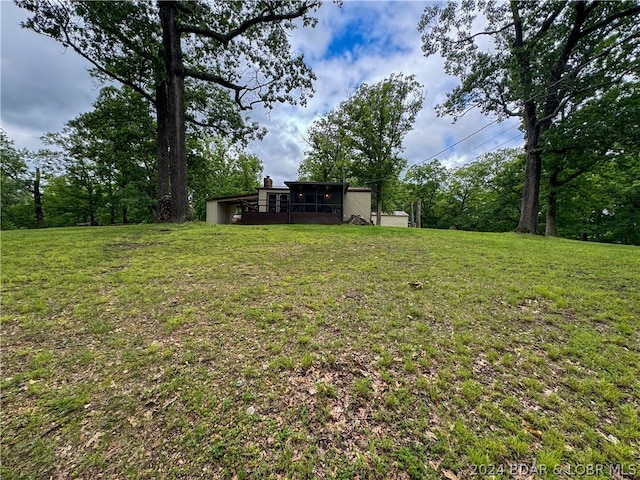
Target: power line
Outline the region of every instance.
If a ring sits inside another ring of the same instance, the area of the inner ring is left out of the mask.
[[[491,122],[468,135],[462,139],[446,148],[415,164],[416,165],[421,165],[454,147],[499,121],[499,119],[496,119]],[[524,103],[535,100],[538,98],[542,98],[548,95],[544,92],[540,92],[532,95],[531,97],[524,101]],[[544,88],[548,91],[555,86],[567,79],[561,78]],[[479,105],[475,105],[465,112],[465,115],[475,108],[479,108]],[[490,139],[491,140],[502,134],[498,134]],[[496,149],[492,149],[484,153],[489,153]],[[511,127],[502,133],[504,133],[514,127]],[[487,142],[483,142],[481,145]]]
[[[503,146],[509,143],[522,135],[519,131],[517,134],[511,137],[505,141],[496,146],[491,149],[486,151],[481,154],[475,156],[474,161],[473,159],[471,163],[472,163],[477,160],[480,156],[485,155],[486,155],[499,149]]]
[[[463,156],[470,152],[471,152],[475,150],[479,147],[501,136],[519,125],[515,124],[514,125],[499,133],[479,144],[464,152],[459,155]],[[519,132],[516,136],[520,136]],[[506,142],[505,143],[506,143],[511,140],[511,139]],[[512,139],[515,138],[514,136]]]
[[[497,123],[499,119],[496,119],[488,124],[473,132],[457,142],[444,149],[417,163],[418,164],[423,164],[430,160],[447,151],[466,140],[492,125],[492,124]]]

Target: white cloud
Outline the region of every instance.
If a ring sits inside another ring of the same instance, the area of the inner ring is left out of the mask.
[[[319,21],[315,29],[299,28],[291,32],[290,39],[294,49],[303,53],[316,74],[315,93],[306,106],[277,105],[269,112],[257,107],[251,114],[251,118],[270,130],[264,141],[251,143],[250,151],[257,154],[265,164],[265,174],[273,177],[276,185],[295,178],[298,166],[307,147],[303,139],[310,124],[349,97],[362,82],[374,83],[394,73],[414,74],[426,90],[424,107],[416,121],[414,130],[405,139],[405,155],[410,165],[421,162],[491,122],[477,110],[470,112],[453,125],[450,117],[437,117],[434,108],[457,83],[457,79],[444,75],[443,60],[437,57],[424,58],[421,49],[421,38],[416,26],[427,2],[377,1],[345,1],[341,8],[328,0],[317,13]],[[88,64],[72,51],[65,51],[54,41],[20,28],[18,23],[27,16],[11,2],[0,1],[2,28],[2,126],[19,147],[41,148],[39,137],[47,131],[60,131],[66,122],[89,109],[99,91],[86,71]],[[437,157],[450,165],[470,160],[516,134],[515,128],[502,135],[498,134],[513,125],[512,121],[490,126],[468,140]],[[509,146],[521,145],[522,141],[514,140]]]
[[[81,113],[92,109],[92,103],[98,95],[98,90],[87,71],[88,63],[70,50],[65,50],[55,41],[35,34],[20,27],[20,22],[26,19],[25,13],[11,2],[0,1],[2,54],[1,77],[1,123],[10,138],[14,140],[18,148],[38,149],[42,147],[40,138],[45,132],[61,130],[66,122]]]
[[[313,120],[329,111],[351,95],[362,82],[375,83],[395,73],[414,74],[426,91],[424,106],[416,121],[414,130],[405,137],[405,157],[410,165],[421,162],[493,121],[476,110],[468,113],[454,124],[452,117],[437,117],[434,106],[446,100],[446,94],[456,86],[458,80],[444,74],[444,60],[436,56],[425,58],[422,53],[420,34],[417,29],[418,20],[425,6],[425,2],[370,2],[345,2],[342,10],[333,4],[327,8],[323,7],[319,15],[319,23],[315,30],[297,30],[292,37],[292,44],[302,52],[318,77],[315,85],[316,93],[305,108],[276,108],[271,114],[271,120],[253,116],[271,130],[264,142],[269,142],[269,149],[254,147],[265,163],[265,174],[271,175],[278,183],[295,177],[305,148],[303,135]],[[506,138],[498,133],[512,126],[512,121],[502,124],[494,124],[479,132],[463,143],[436,157],[449,166],[455,166],[472,160],[479,155],[499,145]],[[333,39],[345,34],[351,28],[357,30],[361,44],[345,50],[339,55],[327,57],[327,51]],[[264,155],[286,156],[277,149],[280,138],[286,146],[287,162],[277,161]],[[295,124],[300,135],[296,138],[292,130],[285,132],[280,129],[283,123]],[[523,143],[517,139],[504,146],[515,146]],[[297,151],[290,148],[292,142],[298,145]],[[290,157],[296,153],[302,154],[297,160]],[[518,132],[512,129],[508,132],[511,137]],[[361,29],[364,23],[368,29]]]

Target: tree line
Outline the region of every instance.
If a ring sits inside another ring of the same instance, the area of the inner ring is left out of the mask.
[[[34,152],[17,149],[5,132],[0,130],[2,196],[1,223],[3,229],[55,227],[82,225],[108,225],[159,221],[156,146],[156,126],[151,107],[144,98],[128,87],[116,88],[112,86],[103,88],[94,104],[94,110],[80,115],[67,123],[61,132],[46,134],[42,139],[50,148]],[[187,162],[190,179],[188,192],[194,218],[204,220],[206,212],[206,199],[216,196],[245,193],[258,187],[263,168],[262,161],[255,155],[246,154],[240,145],[218,135],[210,135],[194,130],[187,138]]]
[[[3,229],[9,208],[19,195],[33,197],[36,225],[43,226],[43,200],[57,184],[56,200],[63,192],[81,197],[89,224],[93,215],[108,216],[109,221],[168,220],[179,222],[189,219],[192,201],[205,190],[206,175],[195,174],[198,167],[207,169],[211,152],[230,151],[239,164],[255,173],[261,162],[241,155],[243,144],[266,133],[242,114],[256,104],[303,103],[313,92],[314,75],[300,54],[291,50],[287,32],[298,27],[314,27],[318,1],[249,0],[241,2],[168,1],[125,1],[119,2],[16,0],[16,4],[31,13],[24,27],[52,38],[86,58],[93,66],[91,73],[98,79],[118,82],[123,88],[104,91],[104,109],[114,95],[131,102],[131,113],[145,108],[148,115],[134,119],[127,134],[123,112],[112,118],[95,114],[69,122],[64,132],[50,135],[48,141],[67,152],[68,164],[56,174],[52,165],[64,163],[45,150],[29,162],[36,166],[28,183],[22,166],[3,168],[3,184],[9,184],[6,209],[3,201]],[[518,210],[503,210],[517,216],[516,231],[527,233],[565,234],[568,223],[584,226],[616,223],[618,230],[628,216],[626,232],[614,240],[634,243],[637,219],[638,107],[638,61],[640,50],[640,5],[638,1],[508,2],[490,1],[428,4],[418,26],[425,56],[440,54],[445,60],[445,72],[461,80],[437,109],[439,114],[458,118],[474,107],[499,119],[519,117],[525,141],[524,163],[507,162],[516,193],[502,189],[506,200],[520,194]],[[309,152],[300,169],[301,177],[351,176],[371,185],[378,212],[397,202],[406,162],[402,157],[402,138],[409,131],[422,104],[422,88],[413,77],[399,74],[375,85],[361,85],[354,95],[316,122],[308,132]],[[465,195],[466,183],[458,179],[468,166],[447,174],[449,185],[457,184],[462,214],[473,196]],[[463,228],[485,229],[494,224],[486,220],[477,226],[453,215],[454,209],[441,221]],[[101,125],[118,134],[102,143],[84,144]],[[428,187],[416,181],[422,174],[409,170],[405,179],[414,193]],[[601,199],[588,215],[586,199],[601,191]],[[422,213],[430,211],[434,197],[421,199]],[[610,238],[598,229],[595,233],[583,232],[587,237]],[[619,179],[614,202],[608,191]],[[334,158],[334,165],[322,165],[327,158]],[[327,175],[316,170],[324,167],[333,171]],[[193,152],[208,152],[199,159]]]
[[[372,188],[372,209],[377,212],[378,224],[382,211],[404,210],[411,213],[416,226],[484,231],[515,231],[522,219],[522,198],[526,185],[527,150],[509,149],[485,154],[469,164],[450,169],[437,160],[415,164],[407,169],[407,160],[402,157],[402,138],[409,132],[422,103],[423,88],[413,77],[400,74],[391,76],[373,85],[363,84],[351,97],[314,122],[307,131],[308,151],[298,170],[298,179],[318,181],[344,181]],[[541,139],[544,162],[541,167],[539,197],[545,200],[536,215],[536,225],[542,225],[546,234],[578,239],[640,244],[640,91],[634,82],[625,82],[608,91],[606,95],[585,101],[582,105],[550,126]]]
[[[468,164],[455,168],[447,168],[437,160],[410,167],[396,189],[394,209],[414,210],[416,226],[432,228],[449,228],[476,231],[506,232],[515,230],[519,221],[523,182],[523,170],[527,154],[521,149],[506,149],[488,153]],[[640,245],[640,157],[636,155],[621,155],[612,160],[595,165],[587,174],[579,176],[559,188],[551,185],[552,171],[543,171],[542,178],[541,197],[555,197],[554,227],[556,235],[572,239]],[[539,221],[543,227],[549,216],[545,204],[541,209]]]

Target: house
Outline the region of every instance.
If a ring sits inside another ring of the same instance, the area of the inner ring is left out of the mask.
[[[338,182],[312,182],[290,181],[285,182],[286,187],[273,187],[272,178],[266,176],[262,187],[257,188],[257,192],[243,195],[220,197],[207,200],[206,209],[206,222],[214,224],[243,223],[241,224],[340,224],[355,215],[370,221],[371,207],[371,188],[351,187],[348,183]]]

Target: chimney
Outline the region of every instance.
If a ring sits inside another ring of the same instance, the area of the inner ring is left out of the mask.
[[[271,176],[266,176],[264,179],[264,188],[272,188],[273,186],[273,180],[269,177]]]

